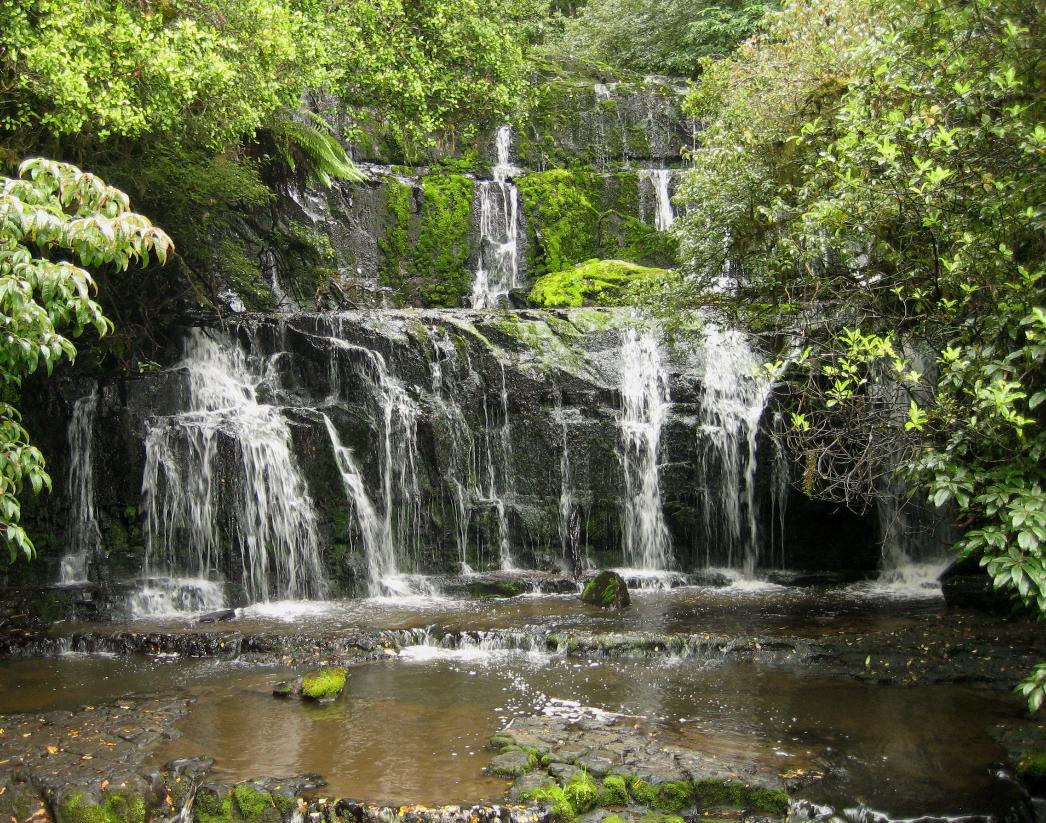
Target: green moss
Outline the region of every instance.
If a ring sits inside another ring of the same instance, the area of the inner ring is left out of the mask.
[[[257,789],[250,786],[235,786],[232,792],[236,807],[241,817],[247,822],[259,821],[267,810],[274,808],[269,793]]]
[[[439,174],[426,177],[423,181],[424,202],[415,268],[424,281],[420,295],[428,306],[459,307],[471,290],[473,276],[468,264],[469,248],[468,237],[471,221],[474,185],[471,179],[459,174]]]
[[[630,604],[630,597],[623,579],[616,573],[604,570],[599,573],[586,584],[580,599],[585,603],[606,608],[624,608]]]
[[[1019,775],[1023,778],[1029,778],[1037,780],[1046,780],[1046,752],[1027,752],[1020,757],[1017,764],[1017,770]]]
[[[536,788],[522,794],[521,799],[525,801],[548,806],[554,819],[561,821],[572,821],[576,816],[575,811],[563,788],[558,786]]]
[[[656,799],[654,804],[657,809],[668,812],[678,812],[690,805],[693,793],[691,785],[686,780],[661,784],[656,787]]]
[[[629,819],[617,814],[611,814],[602,818],[601,823],[629,823]]]
[[[590,259],[570,269],[545,275],[537,280],[529,295],[530,302],[542,307],[622,306],[634,301],[640,287],[670,277],[669,272],[662,269],[644,267],[621,260]]]
[[[640,823],[684,823],[683,817],[656,812],[649,812],[640,819]]]
[[[596,807],[599,800],[599,788],[593,779],[585,770],[574,775],[564,788],[565,794],[575,813],[579,815],[587,812]]]
[[[539,275],[560,271],[595,256],[597,251],[597,236],[600,214],[601,189],[599,176],[589,171],[555,169],[548,171],[524,176],[517,181],[526,221],[532,269]]]
[[[507,598],[515,597],[523,593],[526,589],[520,581],[504,580],[482,580],[471,582],[468,586],[469,595],[474,597]]]
[[[623,806],[628,804],[628,794],[627,785],[624,777],[617,775],[610,775],[604,779],[599,801],[599,805],[604,806]]]
[[[629,793],[636,803],[646,806],[654,806],[657,799],[657,794],[655,789],[647,782],[637,777],[632,776],[628,781],[628,789]]]
[[[198,792],[193,806],[197,823],[230,823],[233,819],[232,794],[219,795],[215,790],[202,789]]]
[[[413,187],[394,178],[388,178],[385,184],[386,214],[384,235],[380,238],[378,244],[382,257],[379,273],[379,278],[382,284],[391,287],[398,297],[402,298],[402,294],[406,282],[410,275],[410,261],[412,246],[410,235],[411,218],[414,204]]]
[[[787,793],[782,789],[771,789],[751,787],[739,782],[714,779],[707,779],[694,783],[694,799],[702,808],[715,807],[737,807],[779,814],[787,813],[789,800]]]
[[[421,185],[422,204],[419,213],[415,208],[415,188],[392,178],[386,183],[386,218],[384,236],[378,241],[382,257],[380,276],[382,284],[391,287],[400,305],[460,306],[471,289],[472,273],[468,265],[469,246],[468,237],[471,220],[474,183],[463,175],[443,172],[424,176]]]
[[[113,792],[105,794],[101,803],[94,802],[80,792],[72,792],[62,798],[57,811],[57,823],[145,823],[146,815],[144,799],[139,795],[132,793]]]
[[[308,699],[319,700],[337,697],[344,689],[347,677],[347,670],[341,667],[321,669],[304,675],[302,681],[302,696]]]

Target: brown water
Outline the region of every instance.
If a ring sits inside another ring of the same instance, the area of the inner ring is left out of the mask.
[[[353,668],[346,698],[324,707],[274,699],[270,687],[287,672],[226,661],[134,658],[69,655],[57,659],[0,661],[0,711],[47,711],[139,693],[176,692],[196,699],[176,738],[155,755],[155,766],[177,756],[207,754],[216,758],[215,776],[231,781],[262,776],[320,775],[329,782],[324,794],[385,802],[444,803],[504,799],[507,783],[481,773],[492,753],[484,747],[491,734],[513,716],[562,710],[564,700],[628,715],[671,741],[738,763],[757,763],[782,773],[798,768],[819,768],[829,775],[801,795],[840,807],[862,802],[895,815],[992,813],[1003,810],[1005,789],[993,772],[1006,756],[990,735],[991,726],[1021,710],[1014,696],[959,686],[890,687],[825,676],[811,669],[747,662],[654,659],[592,661],[533,653],[423,647],[408,648],[397,658]],[[317,607],[279,606],[213,630],[284,627],[285,631],[351,631],[355,623],[386,629],[438,624],[465,629],[540,627],[792,634],[805,638],[950,620],[939,602],[894,603],[788,592],[717,593],[702,589],[639,594],[629,612],[614,616],[581,607],[574,598],[537,597],[490,603],[432,601],[408,606],[376,602]],[[297,622],[283,621],[294,609]],[[318,612],[302,618],[302,608]]]

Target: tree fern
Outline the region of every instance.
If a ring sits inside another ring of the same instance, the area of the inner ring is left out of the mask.
[[[336,178],[360,183],[366,176],[353,162],[325,119],[313,111],[298,111],[276,119],[269,127],[278,158],[290,171],[303,179],[317,182],[328,188]]]

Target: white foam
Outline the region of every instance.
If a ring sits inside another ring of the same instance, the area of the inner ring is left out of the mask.
[[[317,618],[329,616],[344,610],[344,604],[337,601],[299,600],[280,600],[253,604],[237,611],[237,617],[263,618],[276,620],[282,622],[293,622],[305,618]]]
[[[937,599],[943,596],[939,577],[951,561],[945,559],[934,562],[911,562],[882,573],[878,580],[855,584],[847,589],[856,596],[891,599]]]

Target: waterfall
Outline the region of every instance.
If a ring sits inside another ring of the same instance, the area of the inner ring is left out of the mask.
[[[641,177],[649,182],[655,196],[654,226],[659,231],[666,231],[672,226],[675,220],[675,214],[670,193],[670,186],[673,175],[673,171],[669,169],[646,169],[641,172]]]
[[[189,411],[154,418],[148,426],[145,440],[146,456],[142,492],[145,513],[146,577],[185,575],[210,580],[223,571],[240,581],[250,603],[271,598],[319,598],[325,590],[312,501],[293,455],[290,429],[279,408],[259,401],[256,390],[263,377],[250,368],[245,353],[231,340],[217,341],[195,328],[187,338],[183,359],[170,370],[185,373]],[[230,542],[240,562],[239,570],[217,568],[226,542]]]
[[[557,391],[555,396],[556,400],[556,412],[560,425],[562,439],[560,461],[561,487],[559,505],[559,534],[562,558],[570,564],[569,568],[575,579],[579,579],[584,569],[586,558],[581,556],[580,535],[580,513],[574,491],[573,474],[569,449],[567,420],[562,404],[562,394]]]
[[[658,463],[661,430],[669,407],[668,376],[662,364],[657,340],[651,332],[639,333],[632,328],[624,332],[621,350],[621,412],[619,423],[621,441],[619,454],[625,478],[623,521],[624,559],[629,566],[648,570],[669,568],[671,559],[670,538],[663,514],[659,484]]]
[[[69,464],[66,477],[65,489],[68,512],[67,552],[61,560],[59,583],[65,585],[87,582],[88,561],[101,544],[101,537],[95,511],[92,460],[92,442],[99,397],[96,388],[91,393],[75,401],[67,431],[67,438],[69,449]]]
[[[328,402],[337,403],[340,390],[336,360],[339,352],[351,352],[354,370],[370,385],[371,395],[377,406],[376,420],[380,437],[378,455],[381,507],[376,507],[369,496],[351,450],[342,446],[333,425],[327,416],[323,415],[347,495],[355,510],[367,561],[369,595],[376,596],[392,593],[414,593],[400,565],[416,568],[420,563],[421,496],[418,478],[417,424],[420,411],[417,403],[403,385],[390,374],[384,357],[378,352],[352,345],[337,337],[331,337],[333,395]]]
[[[351,449],[342,445],[338,433],[329,417],[323,413],[323,418],[331,443],[348,500],[352,503],[361,535],[368,566],[368,589],[371,596],[383,594],[382,581],[397,575],[394,546],[386,519],[378,513],[369,497],[362,474],[356,463]]]
[[[480,211],[478,263],[473,284],[471,301],[473,308],[492,308],[505,303],[510,291],[516,287],[519,264],[519,197],[517,188],[509,179],[520,172],[511,162],[511,148],[512,134],[510,126],[501,126],[496,133],[496,162],[493,168],[493,180],[477,183]]]
[[[773,414],[773,436],[772,440],[773,458],[771,473],[770,501],[771,519],[771,561],[781,568],[785,567],[785,527],[790,486],[790,465],[785,440],[785,425],[784,416],[780,411]]]
[[[725,563],[731,567],[741,566],[747,577],[753,574],[759,559],[758,507],[756,495],[757,444],[760,422],[772,387],[770,381],[762,375],[760,363],[743,333],[708,325],[703,346],[704,376],[700,406],[702,420],[699,430],[703,447],[701,452],[702,474],[710,484],[705,488],[702,500],[706,561],[712,565],[711,547],[725,549]]]

